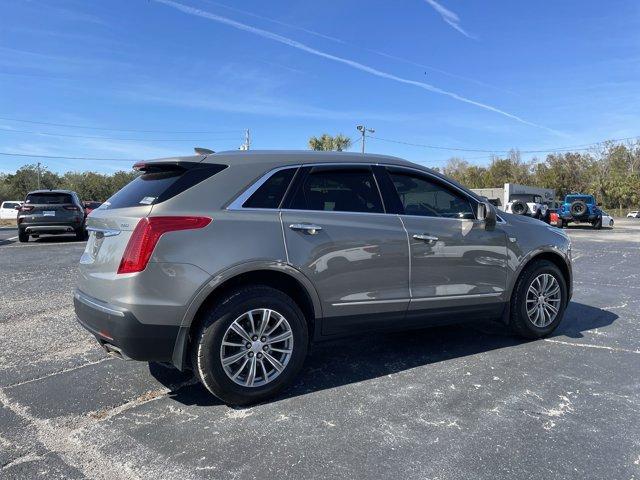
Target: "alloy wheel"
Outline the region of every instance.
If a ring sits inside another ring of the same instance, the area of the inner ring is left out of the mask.
[[[526,297],[526,309],[529,320],[536,326],[542,328],[546,327],[552,323],[558,315],[562,301],[560,285],[555,277],[548,273],[542,273],[534,278],[529,287]]]
[[[228,377],[237,384],[246,387],[257,387],[265,385],[271,382],[283,372],[291,358],[293,350],[293,333],[290,325],[284,316],[274,310],[263,308],[248,311],[239,316],[227,329],[223,337],[220,352],[220,359],[224,370]]]

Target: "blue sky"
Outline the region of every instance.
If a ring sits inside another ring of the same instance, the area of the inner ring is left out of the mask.
[[[383,140],[480,150],[543,150],[640,135],[640,3],[636,1],[598,1],[328,0],[323,2],[236,0],[90,0],[11,1],[0,4],[0,152],[77,157],[136,159],[191,153],[195,144],[218,150],[236,149],[242,142],[243,129],[251,128],[253,149],[304,149],[309,135],[341,132],[358,139],[357,123],[374,128],[379,139],[367,139],[367,151],[396,155],[431,166],[441,166],[450,156],[461,156],[476,164],[488,163],[487,153],[446,151],[412,146]],[[90,170],[109,172],[130,166],[128,161],[42,159],[0,155],[0,171],[7,172],[39,160],[53,171]],[[17,120],[68,125],[60,126],[21,122]]]

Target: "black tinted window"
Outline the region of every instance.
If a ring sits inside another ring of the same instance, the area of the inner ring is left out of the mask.
[[[62,193],[51,192],[47,193],[40,193],[28,194],[26,198],[25,203],[30,204],[68,204],[73,202],[72,196],[70,194]]]
[[[398,171],[389,171],[390,175],[405,210],[405,214],[434,217],[461,218],[475,219],[470,202],[467,198],[443,185],[424,176]]]
[[[243,205],[246,208],[278,208],[297,168],[286,168],[275,173],[253,193]]]
[[[117,192],[99,207],[111,209],[156,204],[166,200],[201,182],[224,169],[226,165],[208,164],[189,164],[184,167],[172,165],[153,167],[143,173]]]
[[[371,170],[362,168],[352,169],[336,169],[314,168],[307,176],[291,202],[290,208],[304,210],[336,211],[353,212],[367,212],[372,213],[383,212],[381,200]]]

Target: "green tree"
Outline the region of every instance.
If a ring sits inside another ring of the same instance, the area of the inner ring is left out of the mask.
[[[312,136],[308,141],[308,145],[311,150],[322,151],[342,151],[351,147],[352,143],[351,139],[341,134],[334,136],[325,133],[318,137]]]

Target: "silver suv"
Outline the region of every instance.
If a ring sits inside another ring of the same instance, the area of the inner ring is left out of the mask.
[[[93,212],[86,222],[91,235],[80,263],[79,283],[74,300],[77,317],[107,351],[123,358],[171,363],[180,370],[190,368],[209,391],[231,405],[249,404],[268,398],[290,383],[301,367],[311,341],[375,329],[406,329],[453,322],[499,319],[521,337],[537,338],[550,334],[561,321],[572,291],[571,244],[564,232],[528,217],[496,212],[488,202],[441,174],[395,157],[342,153],[269,151],[239,151],[150,161],[134,165],[142,174]]]

